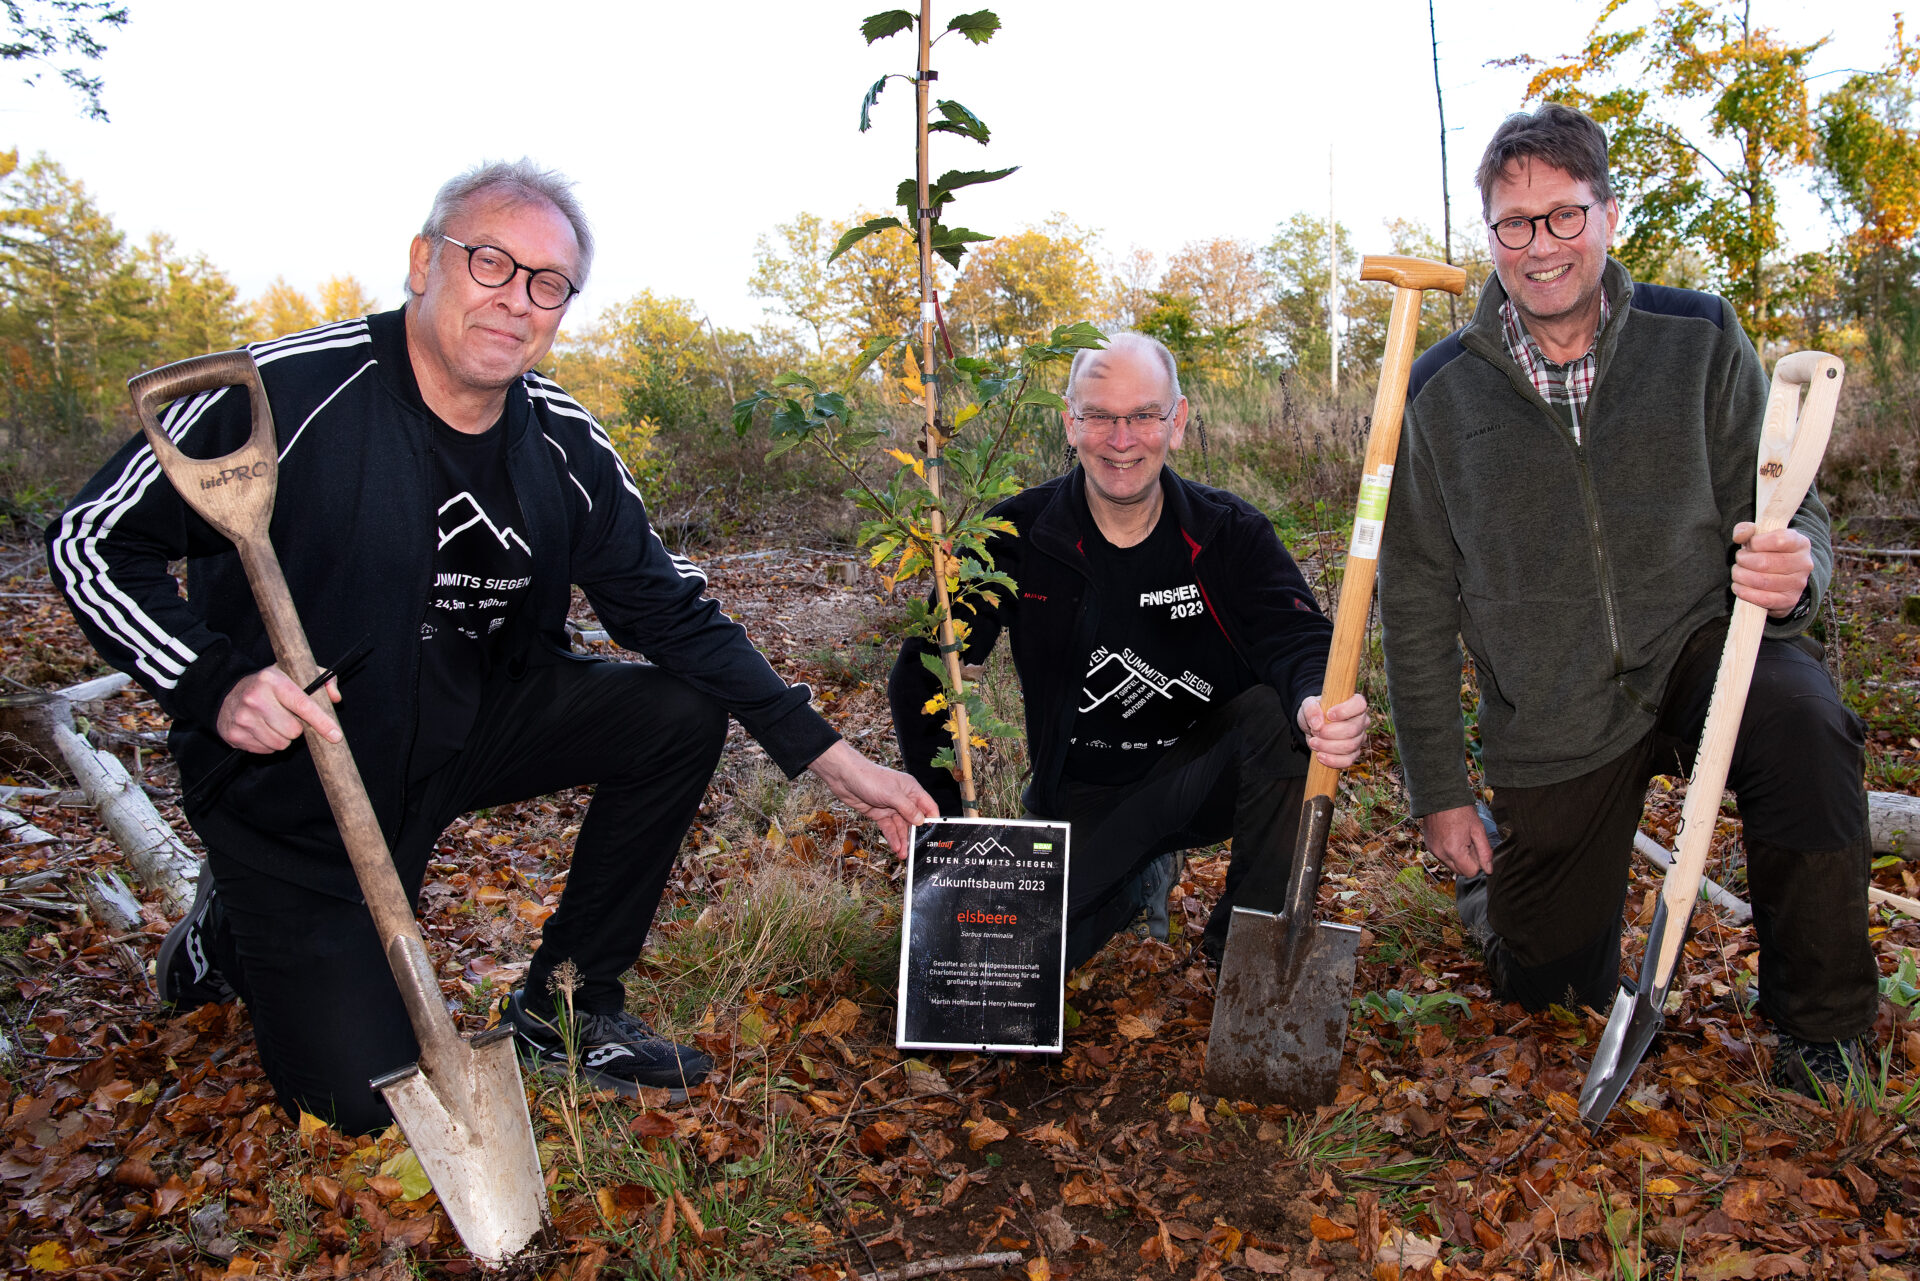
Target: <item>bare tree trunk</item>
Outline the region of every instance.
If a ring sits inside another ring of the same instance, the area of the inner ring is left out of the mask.
[[[1443,251],[1446,264],[1452,266],[1451,208],[1447,153],[1447,133],[1444,111],[1444,100],[1440,80],[1437,45],[1437,27],[1435,19],[1433,0],[1428,0],[1431,51],[1439,122],[1439,146],[1443,196]],[[1450,292],[1446,294],[1450,329],[1458,329],[1457,296]]]

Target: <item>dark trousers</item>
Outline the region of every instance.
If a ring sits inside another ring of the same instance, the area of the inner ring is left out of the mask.
[[[1775,1027],[1806,1040],[1833,1041],[1860,1035],[1875,1015],[1878,972],[1867,934],[1870,849],[1863,777],[1863,726],[1840,702],[1813,640],[1762,642],[1727,781],[1738,797],[1760,955],[1760,1005]],[[1704,627],[1689,640],[1670,678],[1654,728],[1627,753],[1588,774],[1547,787],[1495,787],[1491,805],[1498,831],[1489,890],[1489,923],[1498,936],[1487,952],[1497,994],[1533,1009],[1570,999],[1605,1010],[1616,992],[1629,859],[1649,780],[1656,774],[1684,776],[1691,770],[1728,626],[1724,621]]]
[[[1088,960],[1145,907],[1145,873],[1161,854],[1234,838],[1224,892],[1207,925],[1201,945],[1217,960],[1223,950],[1233,904],[1277,910],[1282,906],[1304,788],[1305,752],[1295,746],[1292,717],[1273,688],[1259,685],[1211,711],[1178,741],[1140,781],[1119,786],[1063,783],[1064,814],[1047,816],[1071,825],[1066,961],[1069,972]]]
[[[719,706],[667,673],[650,665],[595,660],[536,667],[491,682],[465,749],[452,761],[412,787],[392,854],[415,903],[428,857],[444,827],[463,813],[586,784],[598,785],[574,848],[567,883],[525,977],[530,999],[539,1008],[555,965],[570,959],[583,978],[574,1000],[581,1010],[616,1012],[625,1002],[621,976],[639,956],[675,857],[717,763],[728,720]],[[263,1067],[288,1113],[303,1109],[352,1134],[384,1127],[389,1113],[368,1080],[418,1058],[412,1029],[364,904],[314,891],[258,872],[229,851],[209,849],[223,916],[214,936],[214,960],[248,1006]]]

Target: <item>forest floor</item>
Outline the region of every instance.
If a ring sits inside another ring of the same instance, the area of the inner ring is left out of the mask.
[[[919,1260],[970,1278],[1292,1277],[1905,1277],[1920,1271],[1920,1022],[1915,1009],[1920,923],[1876,911],[1872,933],[1885,979],[1873,1079],[1858,1098],[1818,1104],[1766,1086],[1773,1037],[1755,1011],[1755,934],[1702,907],[1663,1034],[1597,1138],[1578,1123],[1576,1098],[1605,1012],[1527,1013],[1491,999],[1480,960],[1458,933],[1447,878],[1420,849],[1384,734],[1344,783],[1319,911],[1362,927],[1359,973],[1337,1100],[1309,1114],[1208,1095],[1201,1085],[1214,982],[1192,946],[1225,874],[1223,850],[1193,851],[1174,894],[1170,942],[1126,933],[1070,978],[1064,1055],[901,1054],[892,1044],[901,867],[871,829],[806,782],[790,786],[736,727],[630,986],[633,1009],[714,1054],[718,1073],[686,1102],[574,1095],[544,1078],[529,1082],[557,1231],[525,1271],[543,1278],[872,1276]],[[243,1006],[160,1010],[150,968],[169,921],[149,902],[142,929],[115,937],[76,908],[81,873],[124,866],[121,852],[55,765],[31,763],[0,782],[56,790],[4,802],[57,840],[0,847],[0,1030],[13,1047],[0,1078],[0,1265],[10,1277],[453,1276],[475,1272],[397,1133],[353,1137],[280,1113],[259,1068]],[[894,760],[883,687],[899,608],[847,552],[763,546],[708,550],[711,592],[861,750]],[[563,884],[584,790],[498,808],[456,821],[439,842],[420,913],[450,1007],[475,1031],[517,979]],[[1849,701],[1870,723],[1870,787],[1914,792],[1920,777],[1920,567],[1906,559],[1843,557],[1829,624]],[[26,530],[0,529],[0,674],[11,689],[51,690],[105,672],[49,584]],[[91,737],[121,755],[190,846],[167,753],[142,737],[165,720],[137,688],[92,709]],[[1625,969],[1636,971],[1658,879],[1635,864]],[[1744,893],[1737,820],[1727,805],[1709,875]],[[1642,830],[1671,845],[1685,781],[1653,787]],[[1883,857],[1875,874],[1884,889],[1920,897],[1920,863]]]

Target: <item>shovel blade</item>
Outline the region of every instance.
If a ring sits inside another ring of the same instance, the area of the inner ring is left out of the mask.
[[[463,1080],[438,1085],[414,1064],[373,1082],[388,1104],[467,1250],[484,1265],[497,1268],[528,1246],[545,1223],[547,1202],[538,1154],[510,1030],[502,1028],[466,1041],[458,1070]]]
[[[1217,989],[1209,1041],[1206,1083],[1210,1091],[1221,1096],[1302,1109],[1330,1104],[1336,1093],[1355,975],[1360,930],[1354,926],[1316,921],[1291,976],[1283,968],[1287,927],[1285,916],[1235,908]]]
[[[1607,1024],[1592,1061],[1580,1097],[1580,1116],[1596,1135],[1627,1085],[1663,1022],[1662,1003],[1651,999],[1654,994],[1624,985],[1618,990]]]

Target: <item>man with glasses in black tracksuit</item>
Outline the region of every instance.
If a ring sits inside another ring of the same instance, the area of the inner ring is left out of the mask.
[[[554,383],[535,372],[592,263],[592,236],[566,181],[525,161],[481,167],[445,185],[410,250],[406,306],[253,346],[279,431],[280,466],[272,535],[294,601],[322,664],[364,647],[366,661],[326,686],[342,727],[277,667],[234,549],[178,499],[138,435],[82,490],[48,535],[51,570],[100,653],[141,680],[169,715],[187,815],[208,849],[195,906],[163,943],[156,970],[163,1001],[180,1008],[237,994],[248,1004],[263,1065],[282,1102],[358,1134],[386,1124],[386,1108],[368,1081],[418,1057],[413,1035],[301,736],[308,727],[349,740],[403,882],[417,899],[439,833],[460,813],[594,783],[562,893],[519,989],[503,1005],[524,1053],[544,1068],[566,1070],[552,981],[563,965],[574,978],[579,1070],[597,1087],[686,1089],[712,1066],[700,1050],[672,1042],[626,1011],[622,973],[634,963],[734,716],[790,776],[809,768],[898,847],[935,805],[911,778],[868,761],[836,735],[705,593],[705,574],[664,546],[606,432]],[[248,397],[233,387],[174,402],[163,426],[192,456],[219,456],[248,437]],[[564,630],[575,584],[617,641],[650,661],[618,662],[574,656]],[[247,764],[222,786],[213,783],[235,749]],[[188,560],[185,599],[167,567]]]

